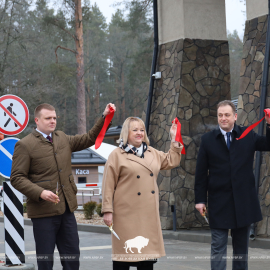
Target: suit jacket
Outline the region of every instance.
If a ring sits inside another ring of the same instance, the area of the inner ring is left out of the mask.
[[[27,212],[29,218],[36,218],[45,217],[63,214],[66,208],[65,199],[73,213],[77,208],[77,201],[76,197],[77,189],[72,173],[71,164],[71,158],[72,152],[79,151],[91,146],[95,143],[96,138],[103,126],[104,120],[101,116],[95,125],[88,133],[81,135],[70,136],[61,131],[54,131],[52,135],[53,143],[51,143],[38,132],[34,128],[33,132],[16,143],[13,158],[12,168],[10,180],[13,186],[27,197]],[[58,204],[43,200],[39,196],[44,189],[56,193],[57,182],[58,184],[58,194],[60,201]]]
[[[240,228],[262,220],[260,206],[255,185],[255,178],[253,172],[254,151],[270,151],[270,128],[266,127],[266,136],[260,136],[252,131],[245,137],[237,142],[237,140],[246,128],[235,125],[232,134],[232,139],[229,151],[224,138],[218,126],[218,128],[203,135],[197,159],[196,173],[195,178],[195,203],[207,202],[207,194],[208,196],[208,209],[210,228],[230,229]]]

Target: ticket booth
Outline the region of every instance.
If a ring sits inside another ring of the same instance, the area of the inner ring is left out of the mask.
[[[91,186],[87,187],[87,184],[96,184],[97,188],[101,188],[101,184],[99,181],[98,166],[104,166],[107,160],[89,148],[80,151],[72,153],[71,161],[72,167],[72,173],[74,177],[74,180],[78,188],[77,200],[79,206],[89,201],[96,201],[98,204],[100,200],[100,195],[96,195],[92,196],[91,195],[93,191],[89,190],[83,190],[83,188],[93,188]],[[94,194],[98,194],[98,189],[94,190]]]

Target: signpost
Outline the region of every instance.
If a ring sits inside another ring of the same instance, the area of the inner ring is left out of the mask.
[[[6,265],[10,266],[19,265],[25,262],[24,230],[23,211],[23,195],[12,187],[10,183],[6,181],[4,184],[4,213],[5,235],[5,247]],[[14,95],[5,95],[0,97],[0,133],[10,136],[16,135],[22,132],[27,126],[29,119],[29,114],[28,107],[22,99]],[[14,137],[9,137],[0,141],[0,174],[8,180],[11,175],[12,159],[16,143],[20,140]]]
[[[4,216],[5,238],[5,251],[6,265],[20,265],[25,262],[25,254],[24,231],[23,205],[23,196],[20,192],[13,188],[10,182],[4,182]]]
[[[2,133],[9,136],[16,135],[22,132],[26,127],[28,123],[29,119],[29,111],[27,106],[24,101],[20,98],[14,95],[5,95],[0,97],[0,133]]]

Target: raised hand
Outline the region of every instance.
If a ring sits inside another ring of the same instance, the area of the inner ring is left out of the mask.
[[[108,103],[103,113],[104,116],[108,115],[109,113],[110,115],[110,107],[114,109],[115,112],[116,110],[116,108],[114,104],[113,103],[109,103],[109,105]]]
[[[268,125],[269,123],[270,125],[270,114],[269,116],[266,112],[265,117],[265,119]]]
[[[175,120],[174,120],[171,127],[170,132],[172,142],[173,141],[175,141],[176,134],[177,130],[177,124],[175,124]]]

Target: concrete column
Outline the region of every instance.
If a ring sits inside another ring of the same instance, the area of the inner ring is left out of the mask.
[[[268,0],[247,0],[247,19],[245,29],[243,53],[240,75],[240,85],[238,103],[238,118],[237,123],[240,125],[248,126],[259,120],[260,101],[262,77],[266,42],[266,38],[268,15]],[[270,235],[270,184],[270,156],[268,152],[263,152],[262,162],[260,172],[259,195],[263,217],[262,221],[257,224],[257,235],[268,236]],[[270,88],[268,87],[266,106],[268,109],[270,106]],[[253,131],[258,132],[258,125]]]
[[[160,210],[162,229],[172,229],[173,223],[171,208],[172,203],[176,205],[178,228],[186,228],[207,226],[204,220],[195,209],[194,192],[194,184],[197,153],[199,149],[201,136],[206,132],[211,130],[217,126],[217,118],[216,106],[219,101],[230,98],[230,84],[229,53],[226,35],[225,6],[225,0],[158,0],[159,16],[159,50],[157,70],[162,72],[162,78],[155,83],[149,133],[151,145],[157,149],[168,152],[170,146],[169,131],[173,119],[177,116],[182,125],[182,133],[187,155],[183,155],[180,166],[170,171],[162,171],[158,178],[158,182],[160,193]]]
[[[268,0],[255,0],[257,1],[251,0],[246,0],[246,9],[247,21],[251,20],[255,18],[261,17],[261,16],[269,14],[268,13]]]
[[[173,41],[186,38],[208,40],[227,40],[226,33],[225,1],[226,0],[158,0],[159,20],[159,41],[161,45]]]

